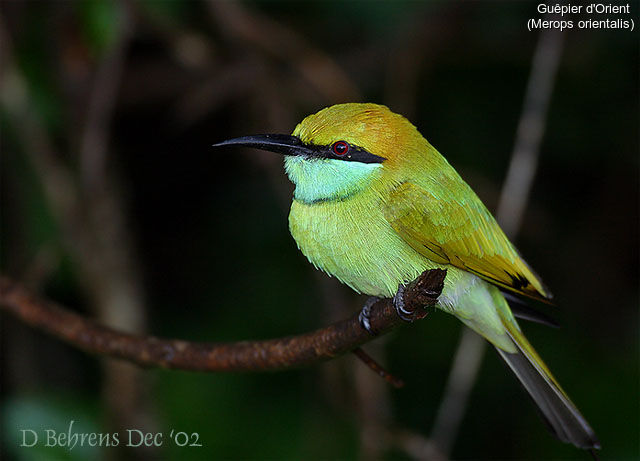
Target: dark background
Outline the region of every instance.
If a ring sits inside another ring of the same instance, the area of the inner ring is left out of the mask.
[[[229,341],[277,337],[311,330],[355,312],[365,300],[313,269],[297,249],[286,227],[291,190],[278,156],[250,150],[212,150],[211,143],[237,135],[291,131],[304,116],[337,102],[366,101],[382,103],[409,118],[470,184],[491,210],[495,209],[513,146],[538,33],[526,31],[527,19],[539,16],[534,2],[77,2],[3,2],[0,6],[2,32],[1,241],[2,271],[57,302],[121,328],[196,341]],[[81,459],[101,452],[104,457],[259,458],[412,458],[411,442],[429,437],[461,330],[461,323],[438,311],[427,320],[400,329],[364,348],[408,383],[403,390],[391,389],[351,356],[302,370],[272,373],[206,374],[136,369],[91,357],[2,315],[2,454],[18,459]],[[535,182],[516,244],[554,293],[557,307],[536,306],[560,320],[561,330],[527,323],[525,333],[600,436],[603,459],[631,459],[638,456],[638,34],[627,30],[573,30],[564,32],[565,44],[550,104]],[[551,438],[533,406],[494,352],[488,351],[450,456],[456,459],[588,459],[588,455]],[[126,429],[199,432],[202,448],[178,448],[169,443],[154,450],[19,448],[17,442],[21,428],[66,430],[71,419],[79,432],[111,432]],[[637,1],[630,17],[637,19]]]

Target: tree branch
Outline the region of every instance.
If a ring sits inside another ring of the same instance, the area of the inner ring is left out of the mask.
[[[52,302],[39,299],[17,282],[7,277],[0,276],[0,307],[28,325],[44,331],[69,344],[90,353],[115,357],[147,367],[156,367],[196,371],[252,371],[294,368],[330,359],[350,351],[362,344],[376,338],[361,328],[357,315],[309,333],[269,340],[228,343],[198,343],[172,339],[162,339],[147,335],[138,335],[121,332],[99,324],[79,314],[70,311]],[[408,285],[404,295],[405,305],[415,308],[414,319],[425,318],[427,311],[416,306],[433,306],[442,290],[446,271],[435,269],[424,273]],[[404,322],[397,316],[390,299],[381,299],[371,307],[371,326],[379,335]]]

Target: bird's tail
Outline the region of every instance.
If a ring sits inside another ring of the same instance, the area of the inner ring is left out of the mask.
[[[510,338],[517,347],[517,351],[513,353],[507,352],[495,346],[499,353],[513,371],[535,402],[554,433],[562,441],[584,449],[600,449],[600,444],[593,430],[588,423],[557,382],[542,360],[519,329],[513,318],[509,316],[500,315],[503,324]]]

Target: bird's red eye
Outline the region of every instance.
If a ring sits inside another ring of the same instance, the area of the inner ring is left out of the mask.
[[[348,152],[350,147],[348,143],[344,141],[339,141],[334,143],[332,147],[333,153],[339,156],[343,156],[344,155]]]

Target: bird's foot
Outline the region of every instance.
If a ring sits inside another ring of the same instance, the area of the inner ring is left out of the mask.
[[[365,303],[360,313],[358,318],[361,325],[366,331],[372,335],[378,334],[372,329],[370,322],[370,315],[371,307],[380,299],[377,297],[371,295]]]
[[[392,300],[394,306],[397,314],[403,321],[410,323],[422,319],[427,316],[428,312],[426,307],[434,305],[441,290],[436,291],[426,288],[421,278],[407,285],[400,284],[397,291]],[[404,298],[408,290],[413,290],[413,294],[408,300]],[[420,290],[416,294],[416,287]]]
[[[426,270],[415,280],[407,284],[400,284],[396,293],[392,299],[393,304],[397,314],[403,321],[411,322],[425,318],[429,312],[427,308],[435,305],[443,289],[446,270],[436,269],[431,270]],[[373,335],[378,334],[371,328],[371,307],[380,299],[376,297],[370,297],[365,304],[359,315],[359,321],[362,327],[368,332]]]
[[[400,284],[396,293],[393,298],[393,304],[395,308],[397,315],[403,320],[407,322],[413,322],[414,318],[414,311],[410,311],[406,309],[405,305],[404,298],[406,288],[404,284]]]

